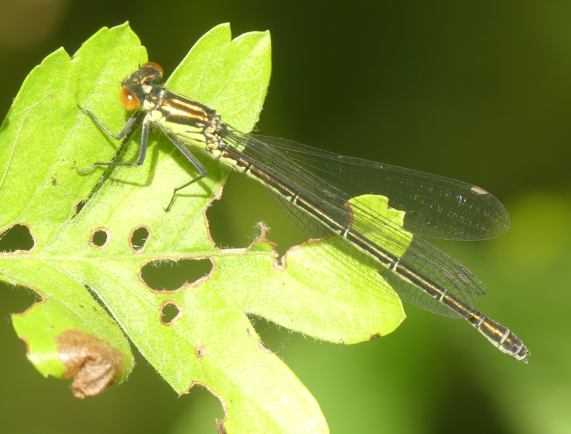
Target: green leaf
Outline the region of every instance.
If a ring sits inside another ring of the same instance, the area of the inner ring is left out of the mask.
[[[327,425],[314,398],[281,360],[264,348],[247,315],[254,314],[313,337],[334,342],[354,343],[392,332],[405,317],[399,299],[378,273],[370,258],[350,250],[337,238],[309,242],[290,250],[281,262],[263,233],[246,249],[219,249],[211,239],[204,211],[219,194],[229,170],[206,158],[202,160],[209,172],[208,178],[187,188],[167,215],[164,210],[173,188],[186,182],[195,174],[164,137],[152,133],[151,149],[143,167],[93,171],[88,175],[79,175],[76,169],[112,159],[118,147],[77,106],[88,108],[111,130],[118,133],[127,118],[117,98],[120,81],[147,59],[145,50],[127,24],[110,29],[104,28],[87,41],[71,59],[62,48],[49,56],[28,75],[0,131],[0,234],[17,223],[27,227],[35,240],[33,250],[0,253],[0,280],[34,289],[43,300],[12,319],[18,335],[28,343],[28,357],[43,375],[74,378],[74,392],[78,397],[98,393],[110,382],[122,382],[133,368],[130,340],[156,370],[180,395],[196,385],[203,385],[220,399],[225,410],[224,426],[228,432],[327,432]],[[226,121],[243,131],[251,131],[259,116],[270,77],[270,38],[267,32],[250,32],[232,40],[229,25],[223,23],[201,38],[167,81],[167,87],[216,109]],[[164,261],[194,260],[207,258],[214,267],[208,275],[175,291],[153,291],[140,276],[143,266]],[[130,242],[134,230],[143,227],[150,233],[144,248],[135,250]],[[135,133],[122,160],[135,156],[139,138]],[[101,247],[90,241],[96,231],[105,232],[107,240]],[[168,322],[162,319],[164,307],[174,308],[176,315]],[[368,205],[386,207],[386,201],[367,196]],[[83,370],[76,368],[85,360],[92,361]],[[78,203],[86,200],[84,208],[76,215]]]

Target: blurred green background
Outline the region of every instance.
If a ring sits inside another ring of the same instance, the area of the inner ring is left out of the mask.
[[[493,192],[507,205],[512,217],[512,231],[501,239],[475,243],[437,243],[477,273],[490,289],[480,304],[483,310],[515,330],[526,341],[533,354],[527,367],[497,353],[463,322],[437,317],[407,305],[408,319],[392,336],[350,347],[320,343],[255,318],[255,325],[269,347],[284,359],[317,398],[334,433],[571,433],[571,171],[571,2],[522,0],[499,2],[385,1],[319,2],[209,1],[146,1],[0,0],[0,117],[4,117],[26,74],[46,55],[62,45],[71,53],[101,26],[113,26],[128,20],[149,50],[150,57],[171,71],[199,36],[220,22],[231,21],[234,33],[270,29],[273,42],[273,77],[258,130],[342,153],[428,171],[473,182]],[[65,382],[42,378],[25,358],[25,346],[15,336],[8,314],[28,307],[34,297],[23,291],[0,285],[0,432],[13,434],[76,433],[215,433],[214,417],[223,415],[218,401],[201,389],[179,399],[141,357],[128,383],[85,401],[74,400]],[[285,244],[292,229],[263,188],[232,175],[224,196],[210,214],[220,243],[237,246],[249,243],[256,220],[268,220],[273,229],[270,236]]]

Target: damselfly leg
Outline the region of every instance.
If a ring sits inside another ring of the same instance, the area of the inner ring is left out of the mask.
[[[148,146],[149,136],[151,121],[148,115],[143,118],[141,130],[141,137],[138,157],[134,163],[113,161],[105,162],[96,162],[83,169],[77,169],[80,174],[88,173],[97,166],[126,167],[137,167],[142,165],[145,159]],[[184,144],[179,141],[172,135],[165,132],[165,134],[170,141],[182,154],[189,163],[198,171],[199,175],[188,182],[174,189],[168,204],[164,209],[167,213],[172,208],[178,192],[207,176],[208,172],[204,166],[192,153]],[[128,140],[128,136],[141,116],[138,114],[130,117],[125,125],[120,132],[116,135],[111,131],[97,118],[93,112],[80,106],[80,109],[91,118],[94,123],[106,134],[114,140]],[[121,145],[123,147],[124,141]]]

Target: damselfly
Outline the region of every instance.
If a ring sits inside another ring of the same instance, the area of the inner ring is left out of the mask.
[[[482,239],[494,237],[506,231],[509,225],[509,218],[506,210],[498,200],[482,188],[459,181],[425,173],[360,159],[342,156],[286,140],[241,133],[223,121],[216,111],[200,103],[170,92],[162,84],[163,70],[157,63],[147,62],[121,82],[120,99],[125,109],[134,113],[119,134],[115,135],[100,122],[91,111],[83,109],[102,130],[116,140],[124,140],[140,122],[142,131],[138,158],[134,163],[116,162],[98,162],[94,165],[119,166],[140,166],[145,159],[150,127],[157,126],[198,172],[198,176],[174,191],[167,209],[173,205],[177,192],[207,175],[207,171],[193,151],[198,150],[247,175],[267,186],[287,202],[324,229],[342,238],[347,244],[374,259],[379,264],[379,272],[387,270],[415,291],[412,298],[407,291],[401,292],[404,298],[435,312],[465,319],[497,348],[518,360],[527,361],[529,351],[521,340],[507,328],[491,319],[474,307],[473,299],[484,291],[480,281],[466,268],[424,240],[422,236],[450,239]],[[405,228],[415,235],[403,256],[395,255],[386,245],[403,245],[405,230],[362,201],[352,201],[351,209],[359,214],[359,220],[353,220],[347,200],[365,194],[376,194],[388,197],[392,207],[405,211]]]

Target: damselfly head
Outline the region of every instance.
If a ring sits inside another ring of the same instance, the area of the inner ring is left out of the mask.
[[[129,75],[122,83],[122,87],[120,91],[120,101],[127,111],[134,111],[140,109],[145,96],[149,94],[153,87],[159,83],[163,77],[163,70],[161,66],[154,62],[147,62],[140,66],[138,70]]]

